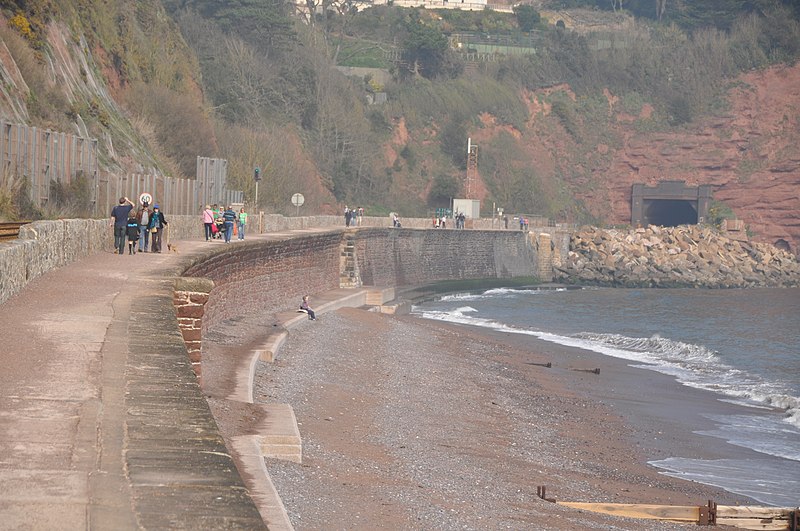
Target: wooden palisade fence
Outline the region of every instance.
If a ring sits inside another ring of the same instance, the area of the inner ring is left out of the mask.
[[[227,190],[227,160],[198,157],[196,179],[182,179],[153,174],[132,174],[122,175],[100,171],[98,167],[98,145],[97,140],[0,120],[0,187],[10,188],[23,181],[27,181],[30,199],[36,207],[47,207],[53,183],[67,185],[82,175],[90,182],[92,212],[97,218],[106,216],[119,197],[126,196],[136,203],[142,193],[149,193],[168,215],[194,214],[200,211],[202,205],[214,203],[227,204],[243,202],[243,191]]]

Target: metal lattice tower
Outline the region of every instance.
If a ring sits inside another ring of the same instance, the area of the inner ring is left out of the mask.
[[[471,143],[471,138],[468,138],[467,161],[467,166],[465,184],[465,199],[476,199],[477,187],[477,164],[478,150],[477,146]]]

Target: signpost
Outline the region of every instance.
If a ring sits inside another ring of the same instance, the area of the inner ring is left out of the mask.
[[[152,203],[152,197],[150,193],[146,192],[143,193],[139,195],[139,203],[143,205],[143,204],[147,203],[149,205],[153,204]]]
[[[255,191],[255,199],[254,203],[255,207],[255,210],[258,211],[258,189],[259,183],[261,179],[260,169],[261,168],[257,167],[254,169]]]
[[[303,195],[299,193],[294,193],[291,199],[292,204],[296,207],[296,216],[299,216],[299,207],[303,205],[304,203],[304,197]]]

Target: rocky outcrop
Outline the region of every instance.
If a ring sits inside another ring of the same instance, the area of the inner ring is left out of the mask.
[[[694,287],[723,288],[800,286],[800,264],[794,255],[768,244],[737,241],[726,237],[711,227],[694,225],[666,228],[654,226],[628,230],[618,230],[584,227],[572,236],[568,255],[561,265],[554,266],[557,280],[570,283],[630,287]]]

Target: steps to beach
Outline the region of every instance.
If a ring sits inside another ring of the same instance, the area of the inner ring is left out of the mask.
[[[352,288],[361,287],[361,280],[356,259],[356,248],[353,236],[349,234],[345,234],[342,240],[340,251],[340,288]]]
[[[286,460],[297,463],[302,463],[302,442],[293,409],[287,404],[265,404],[260,406],[269,417],[269,430],[260,433],[257,437],[263,457]]]

